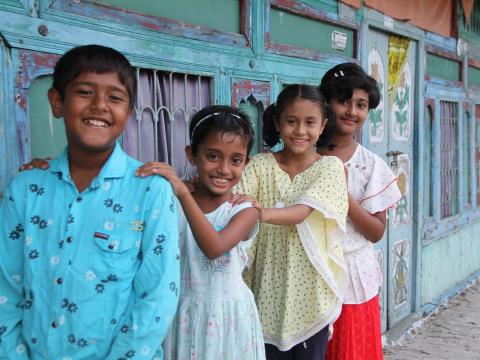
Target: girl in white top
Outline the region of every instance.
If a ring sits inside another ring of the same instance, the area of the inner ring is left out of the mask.
[[[365,73],[361,67],[354,63],[345,63],[336,66],[327,72],[321,81],[320,88],[336,116],[336,123],[328,129],[333,135],[330,142],[317,150],[323,155],[334,155],[340,158],[345,164],[348,177],[349,205],[347,224],[347,235],[342,244],[349,280],[341,315],[334,325],[334,331],[327,353],[327,360],[367,359],[371,360],[382,359],[381,324],[378,297],[378,291],[382,281],[382,274],[372,245],[382,238],[385,230],[387,209],[394,206],[401,197],[395,176],[388,166],[380,157],[356,142],[354,136],[364,123],[368,115],[368,111],[378,106],[380,97],[376,81]]]

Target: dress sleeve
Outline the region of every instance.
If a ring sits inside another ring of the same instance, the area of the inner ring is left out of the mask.
[[[380,157],[375,156],[370,178],[366,186],[363,199],[360,201],[360,205],[367,211],[372,214],[383,211],[395,206],[402,196],[398,187],[396,177],[392,171],[384,161]]]
[[[24,247],[25,233],[23,224],[15,203],[17,201],[23,202],[23,196],[14,197],[12,190],[13,186],[11,184],[5,193],[5,197],[0,207],[0,246],[0,359],[28,359],[28,353],[26,344],[21,333],[21,325],[23,314],[22,305],[24,302],[24,285],[23,281],[24,255],[23,249]]]
[[[330,157],[321,162],[310,184],[302,196],[296,200],[296,204],[304,204],[315,210],[301,223],[296,226],[304,248],[311,263],[322,277],[336,296],[341,301],[345,292],[347,284],[347,276],[341,243],[345,236],[348,207],[348,195],[343,163],[335,157]]]

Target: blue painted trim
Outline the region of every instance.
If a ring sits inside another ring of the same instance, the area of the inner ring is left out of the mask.
[[[425,47],[424,40],[420,39],[417,43],[417,53],[416,76],[418,80],[414,96],[416,108],[415,114],[418,114],[418,121],[414,123],[414,197],[417,201],[414,201],[413,232],[413,244],[412,265],[414,273],[414,286],[412,287],[413,295],[413,312],[417,312],[421,305],[422,283],[422,266],[421,262],[423,249],[421,239],[420,232],[423,226],[424,212],[425,211],[423,199],[424,189],[424,159],[423,155],[425,151],[425,104],[423,94],[424,89],[425,59]]]
[[[22,14],[25,14],[31,16],[38,16],[37,11],[37,9],[35,5],[35,0],[17,0],[16,3],[12,3],[2,4],[0,2],[0,10],[3,10],[15,12]]]
[[[432,45],[434,46],[450,52],[456,53],[456,47],[457,41],[455,38],[449,37],[445,37],[441,35],[425,31],[425,42],[426,46]]]
[[[81,25],[85,24],[90,27],[98,28],[102,31],[106,30],[103,24],[108,23],[113,29],[120,28],[134,32],[142,33],[167,34],[181,38],[187,38],[210,42],[237,47],[250,47],[249,43],[251,36],[250,29],[247,25],[250,18],[250,5],[248,0],[238,0],[242,2],[241,7],[245,9],[245,13],[240,15],[242,16],[241,20],[240,29],[247,32],[243,34],[224,31],[199,25],[187,24],[181,21],[144,14],[129,10],[124,10],[111,6],[107,6],[91,1],[63,0],[50,0],[45,3],[40,12],[41,17],[47,19],[57,19],[61,21],[66,18],[69,22]]]
[[[438,306],[445,302],[450,300],[464,291],[469,286],[477,282],[480,278],[480,269],[470,275],[464,280],[452,287],[430,302],[423,305],[420,309],[419,313],[425,316],[429,314],[433,311],[438,308]]]
[[[422,243],[424,246],[441,239],[445,237],[461,230],[463,226],[475,223],[480,221],[480,209],[471,209],[462,213],[464,214],[454,216],[446,219],[440,220],[433,222],[425,223],[422,233]]]
[[[0,200],[2,197],[3,189],[9,182],[13,176],[17,172],[18,164],[18,156],[15,150],[17,147],[16,140],[17,138],[14,117],[14,111],[13,107],[14,103],[13,90],[14,83],[12,67],[11,53],[9,49],[5,47],[5,43],[1,37],[0,40],[0,98],[2,98],[2,103],[0,107],[0,154],[3,154],[0,164]]]

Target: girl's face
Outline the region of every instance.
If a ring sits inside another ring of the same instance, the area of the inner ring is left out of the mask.
[[[325,124],[321,109],[319,105],[313,101],[302,99],[298,99],[285,107],[279,118],[275,122],[276,129],[278,130],[283,141],[285,150],[297,155],[311,151],[315,151],[315,146],[324,128]]]
[[[197,152],[194,156],[189,145],[186,150],[187,156],[191,164],[197,166],[198,179],[197,190],[206,192],[215,197],[229,194],[231,188],[239,182],[242,173],[249,160],[247,153],[247,145],[244,139],[240,136],[233,133],[212,132],[198,145]]]
[[[369,109],[369,100],[368,93],[360,89],[355,89],[352,94],[352,97],[346,101],[341,101],[338,99],[333,99],[330,101],[330,105],[335,113],[336,119],[335,134],[342,135],[353,135],[356,131],[362,127],[368,115]]]

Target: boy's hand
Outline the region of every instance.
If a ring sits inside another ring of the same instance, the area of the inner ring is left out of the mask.
[[[35,168],[44,170],[49,168],[49,162],[52,158],[48,157],[44,159],[33,158],[29,163],[21,165],[19,168],[19,171],[30,170],[34,169]]]
[[[181,197],[185,195],[190,193],[189,189],[177,175],[175,171],[171,166],[166,163],[156,162],[148,162],[137,169],[135,174],[140,177],[145,177],[153,175],[157,175],[165,177],[171,184],[177,197]]]

